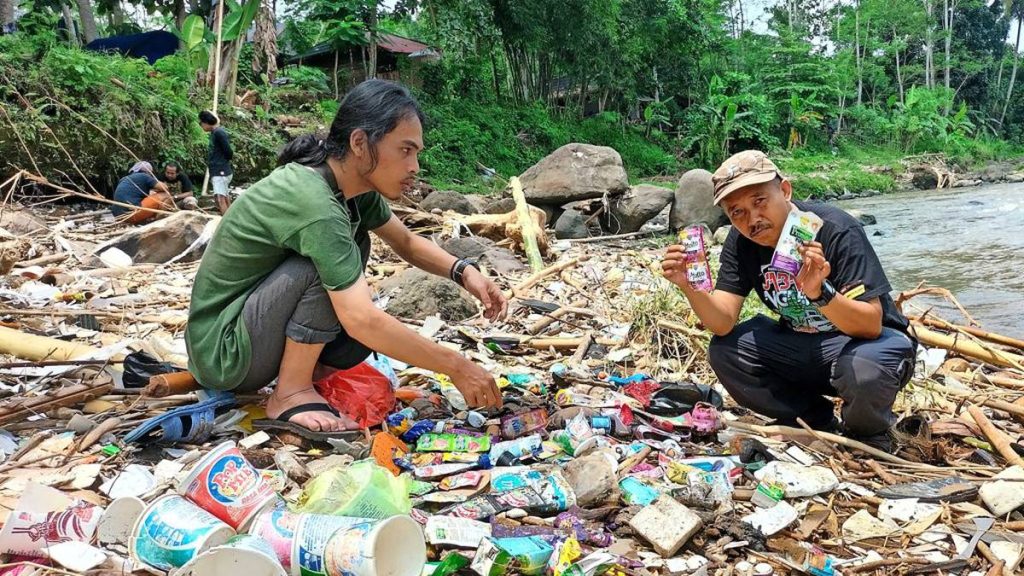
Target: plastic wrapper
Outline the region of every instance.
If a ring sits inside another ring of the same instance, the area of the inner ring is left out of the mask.
[[[679,232],[679,241],[683,248],[687,281],[694,289],[704,292],[711,292],[713,288],[712,275],[707,254],[707,240],[706,229],[702,224],[688,227]]]
[[[498,495],[486,495],[441,510],[441,515],[449,515],[477,520],[481,520],[502,512],[516,508],[531,511],[539,510],[545,508],[545,502],[538,492],[532,488],[528,487],[515,490]]]
[[[358,461],[347,468],[332,468],[313,479],[305,486],[300,496],[297,508],[298,512],[381,519],[409,513],[411,505],[407,478],[394,476],[391,472],[371,461]]]
[[[421,436],[417,442],[417,451],[426,452],[439,452],[476,453],[490,451],[490,436],[471,436],[463,434],[455,434],[445,433],[441,434],[429,433]]]
[[[823,224],[822,218],[813,213],[795,209],[790,212],[784,225],[770,263],[772,267],[795,275],[799,272],[802,262],[798,249],[803,243],[813,241]]]
[[[548,415],[546,410],[542,408],[518,414],[503,417],[501,421],[501,429],[502,435],[505,439],[509,440],[534,433],[542,430],[546,427],[548,419]]]

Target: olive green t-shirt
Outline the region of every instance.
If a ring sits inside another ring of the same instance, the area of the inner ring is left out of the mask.
[[[326,290],[342,290],[356,282],[363,272],[369,253],[369,232],[390,220],[391,212],[385,200],[376,192],[366,193],[346,202],[332,191],[323,177],[313,169],[294,163],[278,168],[244,192],[233,204],[220,223],[204,254],[194,282],[188,324],[185,337],[189,358],[189,369],[203,388],[229,390],[240,384],[248,372],[251,358],[250,338],[242,317],[243,305],[259,283],[289,257],[296,254],[309,258],[314,264]]]

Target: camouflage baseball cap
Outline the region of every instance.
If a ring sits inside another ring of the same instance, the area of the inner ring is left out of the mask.
[[[768,182],[782,176],[773,162],[763,152],[756,150],[747,150],[735,154],[726,160],[712,175],[712,180],[714,187],[714,204],[718,205],[724,197],[737,190],[744,187]]]

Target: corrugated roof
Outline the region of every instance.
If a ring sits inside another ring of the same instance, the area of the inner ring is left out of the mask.
[[[383,48],[391,52],[396,53],[411,54],[423,50],[430,49],[428,45],[418,42],[414,40],[399,36],[385,33],[380,35],[378,47]]]

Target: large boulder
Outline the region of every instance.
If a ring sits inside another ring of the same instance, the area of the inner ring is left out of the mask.
[[[877,218],[873,215],[869,214],[858,209],[849,209],[845,211],[863,226],[873,225],[877,224]]]
[[[566,208],[559,217],[554,226],[555,234],[556,239],[579,239],[586,238],[590,236],[588,227],[586,223],[586,218],[579,210],[572,208]]]
[[[139,228],[133,229],[119,237],[96,248],[94,254],[101,254],[107,249],[112,247],[117,248],[131,256],[133,263],[163,263],[173,260],[187,262],[199,260],[220,219],[216,216],[209,216],[195,211],[181,211],[167,218],[159,220]]]
[[[601,217],[602,224],[607,231],[614,234],[622,234],[636,232],[646,223],[657,215],[673,201],[673,190],[651,185],[640,185],[631,188],[625,193],[612,199],[608,213]]]
[[[422,320],[435,314],[448,321],[462,321],[477,314],[477,304],[470,294],[453,282],[418,269],[409,269],[384,281],[381,285],[381,290],[391,296],[386,308],[389,313],[398,317],[407,319]]]
[[[690,225],[702,223],[707,225],[713,230],[725,222],[726,218],[721,209],[713,204],[714,190],[711,173],[702,169],[694,169],[683,174],[678,181],[670,213],[669,223],[672,230],[679,230]]]
[[[516,210],[516,205],[513,198],[509,197],[510,198],[500,198],[489,202],[482,212],[486,214],[504,214]]]
[[[520,177],[526,197],[530,202],[539,205],[561,205],[575,201],[601,197],[607,193],[625,192],[630,187],[619,153],[612,148],[578,143],[570,143],[558,149],[524,172]]]
[[[464,195],[454,191],[436,191],[427,196],[420,204],[421,209],[428,212],[435,210],[439,210],[443,212],[450,211],[466,215],[476,214],[480,212],[477,206]]]
[[[451,254],[459,258],[467,258],[476,260],[482,265],[502,275],[506,275],[524,270],[525,266],[512,251],[506,248],[496,246],[494,241],[479,236],[453,238],[443,243],[442,248]]]

